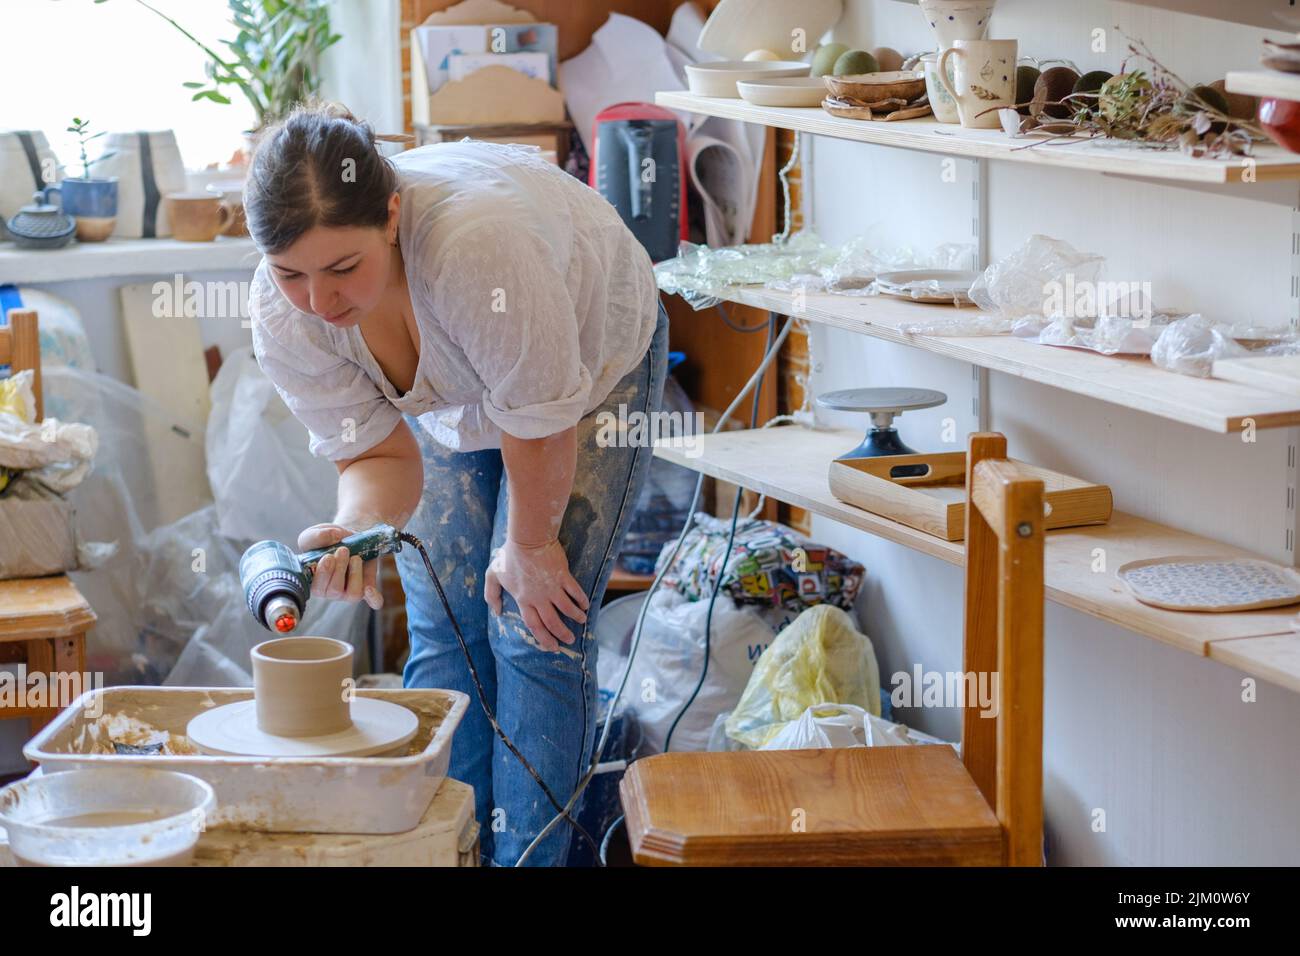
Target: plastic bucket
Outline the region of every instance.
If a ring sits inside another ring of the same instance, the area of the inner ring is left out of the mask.
[[[188,864],[207,817],[217,804],[212,786],[196,777],[171,771],[109,768],[33,775],[0,790],[0,825],[7,831],[11,852],[20,864],[51,866],[168,866]]]

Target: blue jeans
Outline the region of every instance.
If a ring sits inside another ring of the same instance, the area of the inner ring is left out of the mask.
[[[646,480],[652,458],[652,447],[601,447],[597,440],[603,414],[660,411],[667,363],[668,321],[661,303],[656,331],[642,363],[620,380],[605,402],[578,422],[576,478],[559,533],[571,571],[591,601],[586,625],[562,617],[576,641],[548,654],[533,645],[512,596],[503,594],[502,616],[491,615],[483,597],[483,582],[492,551],[502,545],[506,534],[508,489],[500,450],[458,453],[445,448],[409,417],[423,454],[425,487],[422,502],[406,528],[423,541],[449,600],[498,723],[564,806],[588,768],[597,734],[595,620],[623,538]],[[557,812],[536,782],[496,736],[481,707],[464,656],[417,552],[407,547],[396,560],[407,601],[410,653],[404,672],[404,686],[456,689],[470,695],[470,705],[454,737],[449,776],[473,786],[483,861],[510,866]],[[565,864],[574,828],[562,821],[530,855],[528,864],[559,866]]]

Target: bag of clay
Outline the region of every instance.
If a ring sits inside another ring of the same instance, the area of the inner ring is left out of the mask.
[[[727,736],[750,748],[759,749],[778,736],[787,724],[800,718],[809,707],[826,703],[851,704],[879,717],[881,705],[879,671],[871,641],[858,630],[849,614],[825,603],[806,610],[778,636],[758,662],[739,701],[725,725]]]
[[[624,694],[624,702],[634,710],[643,735],[642,754],[706,749],[715,716],[734,707],[754,672],[754,664],[775,636],[772,628],[757,610],[739,605],[724,595],[719,595],[711,617],[707,674],[704,668],[708,600],[692,601],[673,591],[661,588],[653,594]]]
[[[217,509],[219,534],[237,540],[250,542],[267,539],[295,543],[300,531],[334,512],[338,477],[333,463],[309,453],[307,429],[292,415],[257,362],[250,347],[235,351],[226,358],[211,387],[211,409],[205,439],[207,474]]]

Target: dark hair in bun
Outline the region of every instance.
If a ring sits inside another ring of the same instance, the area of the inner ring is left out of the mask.
[[[312,101],[296,107],[284,120],[264,130],[259,137],[244,186],[244,202],[249,232],[263,254],[281,253],[315,226],[384,228],[388,220],[388,200],[399,184],[394,167],[376,148],[376,135],[369,124],[358,119],[341,104]]]

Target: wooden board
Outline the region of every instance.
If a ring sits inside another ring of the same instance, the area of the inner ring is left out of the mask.
[[[1265,390],[1300,398],[1300,355],[1286,356],[1265,356],[1218,360],[1213,365],[1213,375],[1218,378]]]
[[[902,332],[903,327],[947,321],[957,316],[978,314],[972,310],[904,301],[884,296],[850,296],[807,294],[797,312],[802,318],[935,353],[1109,403],[1221,433],[1236,432],[1251,424],[1257,429],[1300,425],[1300,396],[1288,396],[1239,383],[1187,376],[1159,369],[1144,357],[1107,356],[1083,350],[1038,345],[1010,336],[973,336],[947,337]],[[791,293],[754,286],[737,286],[726,291],[725,299],[786,314],[797,310]]]
[[[1002,860],[1002,830],[953,749],[943,744],[848,749],[659,754],[634,762],[619,785],[635,862],[647,865],[743,866],[880,865],[998,865]]]
[[[1274,635],[1219,641],[1211,643],[1209,657],[1219,662],[1296,692],[1300,692],[1300,633],[1283,633]]]
[[[952,542],[964,538],[966,452],[890,456],[831,461],[827,480],[832,493],[840,500]],[[1044,482],[1046,503],[1051,506],[1045,522],[1048,529],[1106,523],[1112,511],[1111,489],[1024,462],[1015,462],[1022,472]],[[891,476],[894,469],[922,467],[929,469],[925,476]]]
[[[876,122],[835,117],[818,108],[783,108],[754,106],[740,99],[708,97],[674,91],[655,93],[655,104],[675,109],[855,141],[969,158],[998,160],[1162,180],[1215,184],[1300,179],[1300,157],[1271,143],[1257,146],[1252,161],[1196,159],[1175,151],[1155,151],[1111,140],[1043,144],[1027,148],[1033,138],[1011,138],[999,130],[969,130],[953,124],[942,124],[930,117],[894,122]]]
[[[1241,549],[1115,510],[1106,525],[1062,529],[1047,532],[1045,579],[1048,600],[1204,657],[1212,641],[1289,632],[1295,613],[1287,608],[1210,615],[1198,615],[1150,607],[1136,600],[1114,572],[1128,561],[1178,554],[1210,554],[1231,557],[1262,557]],[[964,563],[964,546],[959,542],[950,542],[837,500],[830,490],[827,476],[830,461],[860,441],[860,433],[849,430],[811,430],[794,425],[694,437],[694,454],[687,454],[679,439],[656,443],[656,456],[766,494],[959,566]]]
[[[155,490],[156,522],[167,525],[212,501],[202,459],[195,457],[188,475],[165,451],[169,431],[175,428],[188,435],[202,435],[211,408],[207,365],[197,319],[183,316],[155,316],[153,283],[122,285],[120,293],[125,336],[135,387],[174,418],[164,426],[151,416],[145,426]]]

